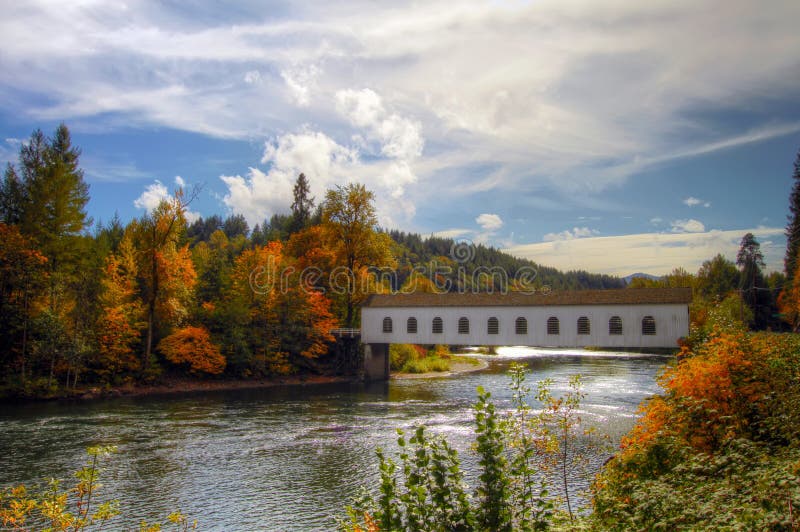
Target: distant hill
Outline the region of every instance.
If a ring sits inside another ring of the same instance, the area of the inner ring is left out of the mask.
[[[638,272],[640,273],[634,273],[622,278],[626,285],[630,284],[633,279],[638,278],[642,278],[650,280],[659,280],[663,278],[660,276],[656,276],[649,274]]]
[[[448,238],[430,237],[424,238],[417,234],[393,230],[386,233],[397,243],[400,257],[397,272],[397,282],[400,287],[415,267],[423,267],[442,257],[453,260],[453,264],[462,267],[467,275],[466,285],[470,283],[469,277],[478,269],[500,268],[512,279],[521,271],[535,271],[534,283],[538,286],[547,286],[554,290],[599,289],[624,288],[627,283],[619,277],[601,274],[595,274],[584,271],[571,271],[563,272],[551,267],[540,265],[530,260],[518,258],[493,248],[479,244],[470,246]],[[461,288],[470,288],[461,284]]]

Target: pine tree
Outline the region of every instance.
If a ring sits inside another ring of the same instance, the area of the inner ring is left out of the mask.
[[[798,151],[797,157],[794,163],[794,171],[792,176],[794,181],[792,191],[790,195],[790,210],[791,214],[788,217],[788,223],[786,228],[787,248],[785,259],[785,271],[788,284],[791,284],[796,268],[796,263],[798,252],[800,249],[800,151]]]
[[[757,329],[766,328],[769,323],[771,308],[771,299],[764,280],[762,269],[765,265],[759,243],[751,232],[743,236],[737,258],[737,265],[741,267],[740,286],[743,301],[752,309],[754,315],[753,326]]]
[[[295,232],[303,229],[308,225],[314,204],[314,198],[310,196],[310,186],[304,174],[300,172],[293,190],[293,194],[294,200],[291,206],[293,220],[291,230]]]

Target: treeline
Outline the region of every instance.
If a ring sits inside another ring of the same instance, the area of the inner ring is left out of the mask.
[[[395,267],[390,238],[377,230],[373,194],[358,184],[330,189],[316,206],[304,175],[298,176],[290,216],[275,217],[251,231],[242,216],[214,217],[187,224],[185,212],[199,190],[180,190],[153,210],[125,224],[118,219],[93,225],[85,210],[90,196],[79,165],[80,150],[72,146],[68,128],[61,124],[51,138],[36,130],[20,150],[18,165],[7,165],[0,190],[0,383],[5,394],[48,395],[90,384],[115,386],[132,382],[151,381],[166,373],[172,375],[249,377],[331,369],[319,358],[327,353],[333,327],[356,325],[358,305],[369,292],[381,289],[370,281],[367,265]],[[332,276],[335,271],[354,272],[348,275]]]
[[[788,283],[783,272],[772,272],[765,276],[763,270],[765,265],[759,243],[751,232],[743,236],[735,263],[720,254],[704,262],[696,274],[692,274],[682,268],[676,268],[669,274],[657,279],[639,277],[632,279],[628,287],[632,289],[646,287],[688,287],[693,289],[693,301],[690,308],[692,326],[695,332],[707,330],[710,325],[708,317],[711,311],[724,312],[729,321],[739,322],[753,330],[765,330],[782,331],[794,326],[795,318],[791,316],[790,307],[794,300],[784,288]]]
[[[491,289],[498,290],[503,289],[501,277],[497,275],[482,279],[475,273],[481,271],[485,272],[500,271],[505,272],[509,280],[521,277],[520,273],[531,274],[527,280],[537,286],[546,286],[555,290],[596,289],[612,289],[625,287],[625,281],[615,276],[591,273],[584,271],[572,271],[562,272],[554,268],[540,265],[532,261],[515,257],[489,246],[460,242],[451,239],[432,236],[425,238],[417,234],[393,230],[387,232],[399,246],[397,278],[400,287],[417,267],[433,264],[450,268],[454,272],[450,274],[452,290],[472,289],[472,282],[493,283]],[[459,284],[458,273],[460,267],[464,272],[466,281]]]

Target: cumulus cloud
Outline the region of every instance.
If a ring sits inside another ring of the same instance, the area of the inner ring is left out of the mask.
[[[503,226],[503,222],[500,216],[496,214],[491,214],[485,213],[479,215],[475,220],[478,225],[485,231],[497,231]]]
[[[419,123],[394,113],[388,113],[384,107],[382,99],[376,92],[370,89],[354,90],[339,90],[336,94],[336,105],[338,112],[348,119],[351,124],[367,131],[368,135],[377,140],[381,145],[380,151],[384,156],[412,161],[422,154],[424,143],[421,133],[421,127]]]
[[[160,181],[156,180],[155,182],[147,186],[145,190],[138,198],[134,200],[134,205],[136,208],[143,209],[150,212],[156,208],[162,201],[169,200],[170,195],[167,189]]]
[[[691,272],[696,271],[704,261],[720,253],[731,259],[735,259],[743,235],[751,231],[761,242],[761,247],[768,269],[781,271],[785,243],[782,239],[784,228],[760,228],[720,231],[715,230],[698,233],[645,233],[616,236],[569,239],[513,246],[503,250],[510,254],[564,270],[584,269],[589,271],[623,276],[635,272],[663,275],[680,266]]]
[[[685,220],[675,220],[671,222],[671,231],[679,233],[700,233],[705,231],[705,227],[703,223],[697,220],[693,219],[687,219]]]
[[[585,227],[575,227],[571,230],[567,230],[556,233],[548,233],[543,236],[543,241],[548,242],[568,240],[591,237],[599,234],[599,231]]]
[[[416,177],[404,161],[362,161],[357,149],[340,144],[322,132],[305,129],[299,132],[282,135],[266,143],[261,163],[269,169],[250,168],[245,175],[224,175],[220,177],[229,190],[222,201],[233,212],[244,215],[251,226],[260,223],[273,214],[288,211],[293,199],[292,190],[298,174],[304,173],[308,179],[311,191],[317,202],[321,202],[327,190],[348,182],[360,182],[376,193],[376,206],[381,224],[390,228],[407,221],[415,212],[414,206],[404,195],[404,186],[415,181]]]
[[[155,182],[147,186],[142,194],[133,202],[135,207],[151,213],[162,201],[169,201],[171,196],[167,188],[158,179]],[[187,222],[191,223],[201,218],[200,213],[187,209],[183,212]],[[175,184],[182,187],[187,183],[179,176],[175,176]]]

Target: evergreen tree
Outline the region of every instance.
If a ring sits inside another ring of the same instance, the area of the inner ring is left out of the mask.
[[[798,251],[800,248],[800,151],[798,151],[797,157],[794,163],[793,186],[790,196],[790,213],[786,229],[787,245],[787,249],[785,257],[785,271],[788,283],[791,283],[796,269],[796,262]]]
[[[737,264],[741,269],[740,286],[743,301],[752,309],[754,315],[753,324],[754,329],[764,329],[769,325],[772,305],[772,299],[768,290],[761,270],[765,266],[762,253],[760,249],[760,245],[752,233],[748,233],[743,237],[737,257]]]
[[[293,194],[294,200],[291,206],[293,220],[291,230],[294,232],[304,229],[308,225],[314,205],[314,198],[310,196],[310,187],[308,181],[303,173],[300,173],[293,189]]]

